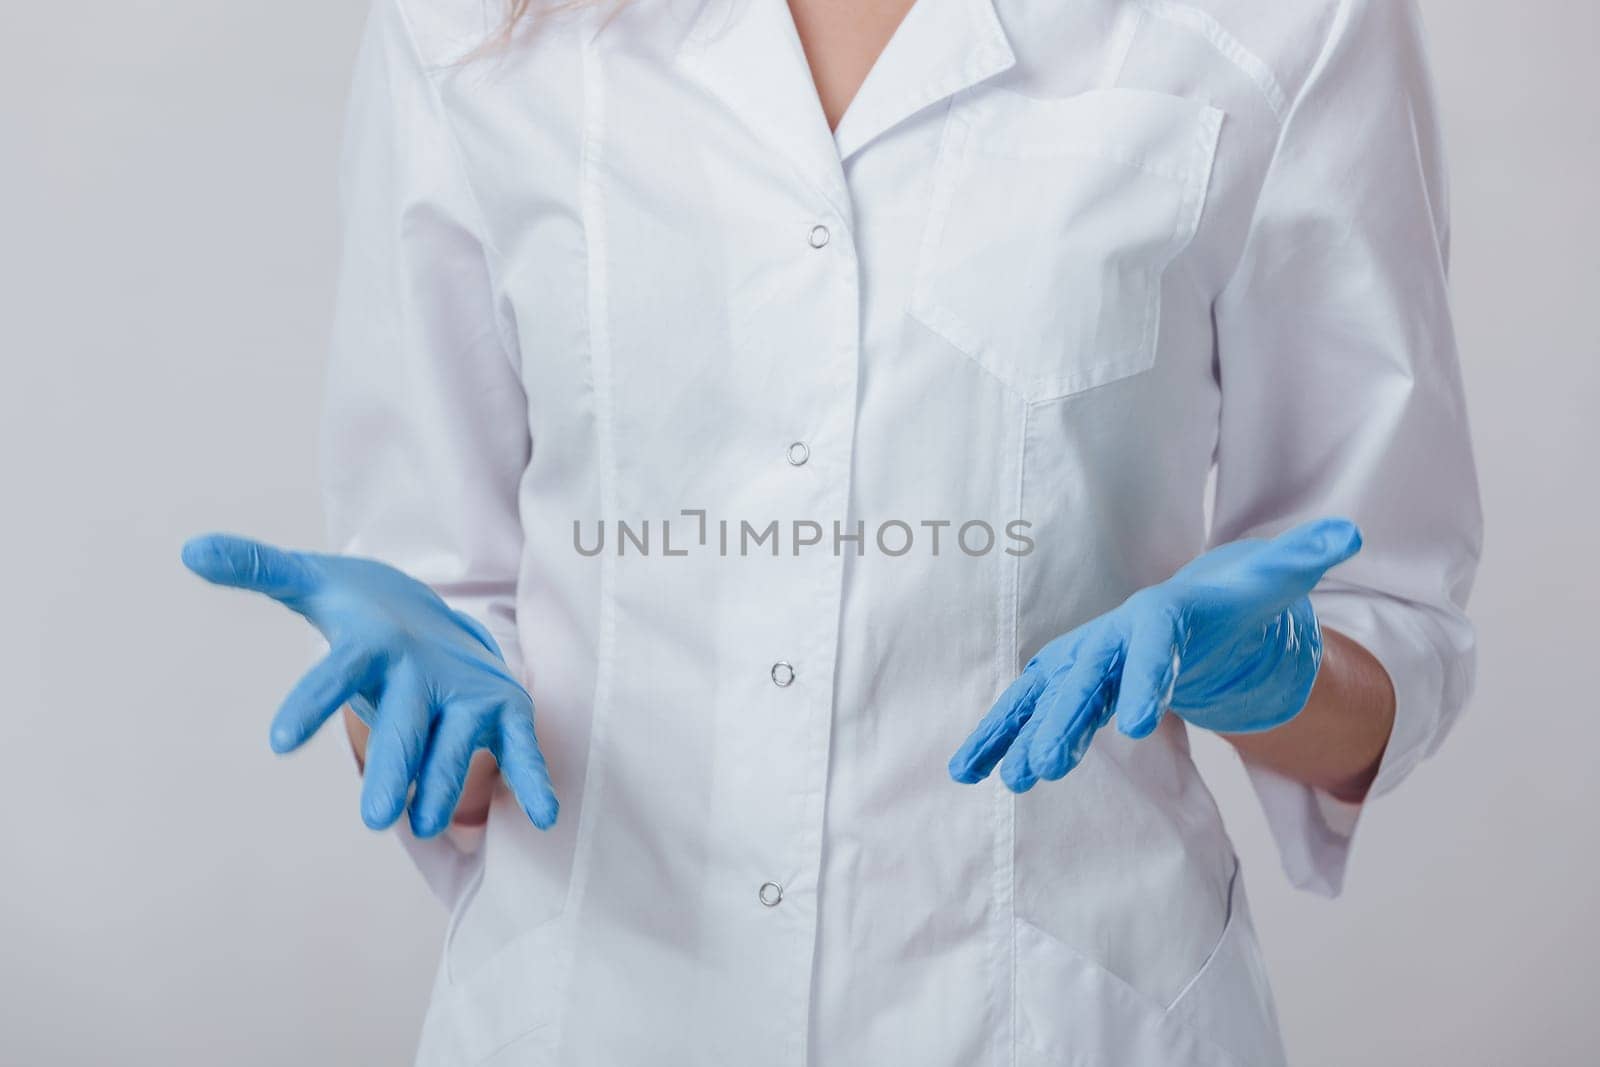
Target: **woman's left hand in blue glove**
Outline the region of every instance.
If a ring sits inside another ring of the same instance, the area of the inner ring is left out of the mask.
[[[1345,519],[1322,519],[1298,527],[1270,540],[1242,540],[1223,545],[1195,559],[1167,581],[1134,593],[1117,608],[1051,641],[1035,655],[949,762],[950,776],[963,783],[982,781],[1000,762],[1002,781],[1016,793],[1028,790],[1040,779],[1061,779],[1081,761],[1095,732],[1115,715],[1119,730],[1131,738],[1148,737],[1168,710],[1195,725],[1227,734],[1272,729],[1299,714],[1308,699],[1321,662],[1322,636],[1308,595],[1327,570],[1356,554],[1362,544],[1358,529]]]

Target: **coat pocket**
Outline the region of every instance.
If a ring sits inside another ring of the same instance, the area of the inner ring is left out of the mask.
[[[514,936],[501,948],[463,974],[452,976],[448,934],[418,1047],[416,1067],[485,1067],[513,1062],[530,1067],[554,1067],[555,1035],[562,967],[562,934],[566,926],[559,916]]]
[[[568,943],[562,896],[554,892],[531,894],[515,863],[515,849],[509,858],[490,854],[452,908],[416,1057],[417,1067],[493,1067],[512,1063],[532,1067],[554,1064],[554,1042]],[[498,849],[495,820],[507,817],[497,800],[485,848]],[[522,817],[519,809],[509,806],[516,831],[538,833],[514,821]]]
[[[1270,992],[1251,928],[1237,866],[1230,886],[1229,914],[1215,947],[1171,1005],[1158,1003],[1025,919],[1014,920],[1017,1063],[1023,1067],[1238,1067],[1282,1067],[1285,1061]]]
[[[1167,1020],[1203,1035],[1228,1049],[1239,1063],[1257,1067],[1280,1067],[1287,1062],[1269,979],[1251,921],[1242,874],[1236,865],[1230,889],[1229,917],[1219,942],[1201,969],[1164,1013]]]
[[[1056,99],[1030,98],[1002,88],[979,86],[951,102],[909,304],[910,315],[970,357],[1021,398],[1034,403],[1063,397],[1145,371],[1153,365],[1159,333],[1163,276],[1197,234],[1224,112],[1202,101],[1145,90],[1107,89]]]

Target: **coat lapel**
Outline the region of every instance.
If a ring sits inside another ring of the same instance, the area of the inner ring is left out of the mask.
[[[916,0],[868,75],[840,122],[834,136],[841,159],[847,159],[864,145],[921,110],[1015,65],[1016,57],[991,0]]]
[[[850,215],[842,163],[869,141],[924,108],[1012,66],[1017,61],[991,0],[916,0],[869,73],[834,132],[829,129],[787,0],[702,0],[677,51],[677,61],[690,76],[718,98],[760,138],[784,154],[842,215]]]
[[[833,203],[835,210],[848,217],[848,199],[839,155],[816,92],[803,49],[786,0],[704,0],[677,54],[683,69],[723,102],[755,135],[784,154],[817,189]]]

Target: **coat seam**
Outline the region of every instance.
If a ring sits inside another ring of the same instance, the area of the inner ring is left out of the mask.
[[[1268,64],[1230,33],[1213,15],[1191,5],[1170,0],[1137,0],[1141,9],[1152,16],[1183,27],[1200,37],[1250,81],[1264,99],[1280,126],[1285,120],[1289,105],[1289,99],[1277,77]]]
[[[578,182],[587,256],[587,330],[594,409],[599,498],[602,514],[611,509],[616,488],[610,405],[610,353],[606,306],[606,250],[603,207],[596,185],[596,162],[603,149],[604,111],[603,87],[593,37],[579,43],[582,122]],[[615,560],[611,553],[603,553],[599,564],[599,611],[593,708],[570,880],[564,911],[573,916],[573,941],[592,862],[597,804],[603,788],[603,754],[616,639]],[[564,970],[555,994],[565,1000],[570,990],[572,972],[576,965],[576,943],[566,945],[559,964]],[[554,1041],[557,1051],[565,1045],[568,1012],[562,1011]]]
[[[1002,787],[999,792],[1002,809],[1001,843],[1003,848],[1004,908],[1002,914],[1004,943],[1007,956],[1007,1006],[1009,1048],[1007,1060],[1011,1067],[1016,1067],[1019,1049],[1018,986],[1018,967],[1016,933],[1016,796]],[[1020,653],[1020,593],[1022,556],[1009,556],[1005,594],[1009,602],[1001,632],[1004,645],[1002,659],[1002,682],[1007,684],[1017,670]],[[1017,425],[1015,485],[1013,499],[1016,515],[1019,519],[1025,515],[1028,430],[1034,409],[1033,404],[1023,403]]]
[[[414,64],[426,87],[430,105],[448,147],[453,171],[468,201],[473,218],[467,221],[479,246],[489,279],[490,297],[496,306],[500,302],[495,298],[505,279],[505,257],[489,231],[488,216],[470,174],[454,123],[437,83],[436,68],[431,68],[424,55],[412,21],[402,2],[395,0],[394,8]],[[497,306],[491,316],[494,332],[503,356],[513,368],[520,368],[519,349],[508,337]]]

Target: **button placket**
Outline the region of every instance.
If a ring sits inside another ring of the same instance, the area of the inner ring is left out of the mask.
[[[814,699],[826,702],[826,694],[798,690],[783,697],[783,706],[791,711],[774,728],[787,731],[800,730],[807,736],[815,736],[815,728],[800,724],[813,722],[810,713]],[[795,664],[787,659],[779,659],[769,668],[769,677],[775,688],[786,691],[797,684],[798,674]],[[807,440],[795,438],[781,447],[786,464],[793,468],[807,467],[812,458],[812,448]],[[785,899],[785,889],[782,883],[774,879],[761,882],[756,893],[758,903],[765,909],[776,909]],[[832,243],[831,226],[819,222],[810,227],[807,237],[809,249],[816,251],[824,250]],[[853,360],[853,345],[836,336],[829,338],[833,331],[830,325],[818,339],[819,344],[826,344],[830,339]],[[766,857],[762,864],[774,863],[781,870],[789,859],[789,847],[783,847],[775,855]],[[848,273],[855,269],[853,253],[848,241],[839,251],[847,257],[839,265]],[[811,426],[820,413],[807,406],[794,414],[805,421],[801,425]],[[807,638],[798,650],[810,657],[818,653]],[[831,317],[822,315],[820,307],[813,319],[819,325],[832,323]],[[829,273],[835,269],[830,262],[818,261],[814,268]],[[818,485],[811,489],[831,496],[830,487]],[[799,856],[803,864],[815,862],[815,856]],[[826,760],[826,744],[822,745],[818,758]],[[825,425],[834,426],[834,420],[830,417],[823,420]],[[825,409],[821,414],[828,417],[835,413]],[[774,634],[780,642],[784,639],[780,631]],[[755,874],[760,877],[763,869],[757,866]],[[816,560],[825,561],[826,557],[817,555]],[[812,680],[826,684],[826,678]]]

